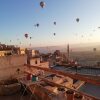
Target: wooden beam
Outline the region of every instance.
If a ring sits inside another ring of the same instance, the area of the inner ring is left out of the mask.
[[[47,89],[39,84],[35,84],[33,85],[33,84],[28,87],[33,94],[35,92],[33,91],[38,88],[37,87],[42,89],[44,93],[45,92],[48,96],[48,94],[52,94],[52,95],[56,96],[56,93],[52,91]],[[34,88],[35,88],[36,89],[34,89]],[[38,89],[38,91],[39,91],[39,90]]]
[[[29,68],[36,68],[34,69],[42,70],[53,73],[65,76],[67,76],[73,79],[84,81],[88,83],[100,86],[100,80],[96,80],[88,77],[85,77],[84,75],[73,73],[66,72],[60,71],[53,69],[45,68],[36,66],[28,65],[26,63],[25,67],[26,66]]]
[[[60,84],[55,83],[45,78],[38,77],[40,78],[47,83],[54,86],[59,87],[67,88],[68,89],[80,94],[93,99],[93,100],[97,100],[97,98],[93,96],[87,94],[76,90],[62,85]]]

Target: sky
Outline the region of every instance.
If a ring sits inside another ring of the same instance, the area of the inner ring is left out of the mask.
[[[0,41],[1,43],[18,45],[21,46],[29,46],[34,47],[45,46],[49,46],[66,44],[87,43],[89,43],[100,42],[100,28],[97,27],[100,27],[100,0],[43,0],[45,3],[45,7],[43,8],[41,8],[40,4],[41,0],[0,0]],[[26,39],[24,36],[25,33],[28,33],[29,37],[32,37],[32,39],[28,38]],[[34,25],[36,24],[39,23],[39,27],[35,27]],[[76,22],[76,18],[80,18],[79,22]],[[56,25],[55,25],[52,23],[56,21]],[[55,37],[54,34],[54,33],[56,33]]]

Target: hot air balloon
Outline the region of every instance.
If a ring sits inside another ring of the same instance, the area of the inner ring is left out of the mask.
[[[11,40],[10,41],[11,43]]]
[[[56,34],[57,33],[54,33],[54,37]]]
[[[85,36],[81,35],[82,38]]]
[[[92,34],[89,35],[92,37]]]
[[[16,40],[19,41],[19,39]]]
[[[31,46],[31,42],[29,45]]]
[[[100,30],[100,27],[98,27],[99,28]]]
[[[39,27],[39,23],[38,23],[34,25],[36,26],[34,27]]]
[[[32,39],[32,37],[29,38]]]
[[[75,32],[75,36],[78,36],[77,32],[76,34]]]
[[[80,19],[78,18],[76,18],[76,20],[78,23]]]
[[[96,30],[93,30],[94,33]]]
[[[97,49],[95,48],[93,48],[94,53]]]
[[[42,1],[40,3],[41,8],[44,8],[45,7],[45,3],[46,2]]]
[[[56,22],[54,22],[54,25],[56,25]]]
[[[28,38],[28,34],[26,34],[28,33],[24,34],[25,38]]]

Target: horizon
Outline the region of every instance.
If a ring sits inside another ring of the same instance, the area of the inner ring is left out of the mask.
[[[49,45],[45,46],[41,46],[31,47],[32,48],[39,48],[46,47],[50,47],[63,46],[67,46],[68,44],[71,46],[77,47],[84,46],[82,47],[86,46],[90,46],[88,47],[92,46],[96,46],[100,45],[100,42],[94,42],[92,43],[74,43],[70,44],[69,43],[58,45],[60,44],[56,45],[51,45],[47,46]]]

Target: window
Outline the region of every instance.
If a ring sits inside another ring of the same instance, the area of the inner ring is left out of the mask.
[[[37,64],[37,60],[36,59],[35,64]]]

